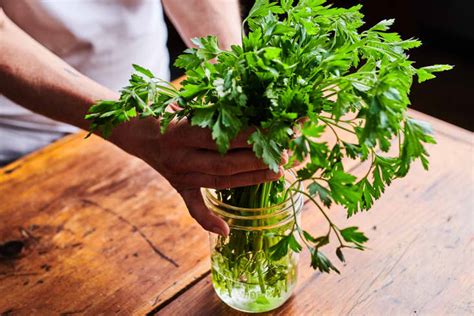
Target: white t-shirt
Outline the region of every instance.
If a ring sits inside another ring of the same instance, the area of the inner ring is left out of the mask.
[[[0,0],[0,6],[9,18],[32,37],[79,71],[115,91],[126,85],[132,69],[131,64],[136,63],[148,68],[158,77],[169,81],[169,58],[166,46],[167,31],[160,0]],[[42,147],[66,133],[76,131],[75,127],[54,121],[25,109],[0,95],[0,164],[11,160]]]

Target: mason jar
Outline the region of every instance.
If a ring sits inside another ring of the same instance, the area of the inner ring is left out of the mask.
[[[230,227],[230,234],[225,237],[210,232],[211,262],[211,271],[212,283],[216,293],[223,302],[235,309],[246,312],[263,312],[275,309],[283,304],[291,295],[297,280],[297,265],[299,256],[289,246],[286,253],[275,256],[273,253],[278,242],[295,231],[295,220],[299,220],[299,215],[303,205],[303,196],[299,193],[294,193],[282,203],[264,208],[242,208],[226,204],[219,200],[215,191],[210,189],[203,189],[203,195],[206,206],[217,215],[224,219]],[[286,177],[287,187],[291,185],[294,175],[290,173]],[[296,188],[301,191],[301,186]]]

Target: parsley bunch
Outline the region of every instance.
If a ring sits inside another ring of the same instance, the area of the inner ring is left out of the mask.
[[[316,237],[296,226],[295,230],[303,243],[312,253],[312,267],[324,272],[338,271],[320,249],[329,243],[331,236],[335,236],[339,245],[335,255],[344,262],[342,250],[346,248],[364,249],[367,237],[355,227],[339,228],[333,223],[324,208],[336,203],[345,207],[348,216],[369,209],[393,180],[406,175],[412,162],[420,160],[424,168],[428,169],[428,154],[425,148],[425,143],[435,143],[428,124],[408,117],[407,108],[410,103],[409,94],[414,75],[421,82],[434,78],[434,73],[451,69],[450,65],[438,65],[416,68],[406,52],[422,43],[415,39],[403,39],[396,33],[388,30],[395,20],[384,20],[373,26],[365,27],[359,5],[346,9],[326,5],[324,0],[283,0],[279,1],[257,0],[243,24],[248,26],[249,34],[242,34],[242,45],[233,45],[230,51],[220,50],[216,37],[209,36],[192,40],[198,48],[189,48],[176,60],[175,65],[186,70],[186,79],[179,91],[157,78],[148,70],[136,65],[129,86],[124,88],[119,101],[101,101],[92,107],[86,118],[92,120],[92,130],[100,129],[107,137],[113,127],[133,117],[159,116],[163,132],[171,120],[188,118],[192,125],[210,129],[220,152],[224,154],[228,150],[230,142],[239,132],[250,127],[257,127],[249,139],[256,155],[272,169],[277,170],[283,150],[291,150],[289,167],[297,160],[305,163],[297,173],[298,181],[308,181],[307,192],[299,191],[314,203],[328,221],[328,234]],[[346,170],[343,157],[370,162],[370,167],[366,175],[359,179]],[[302,250],[292,233],[271,247],[270,255],[286,253],[291,245],[293,250]],[[320,137],[326,130],[334,134],[336,141],[331,143],[321,141]],[[265,194],[276,194],[282,190],[281,184],[272,188],[265,187]],[[242,194],[245,187],[223,192],[227,196]],[[179,104],[181,109],[177,111],[166,111],[171,102]],[[392,146],[397,146],[396,154],[387,154]],[[353,136],[351,141],[341,135],[342,131]]]

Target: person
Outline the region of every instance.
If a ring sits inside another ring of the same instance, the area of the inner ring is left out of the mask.
[[[130,74],[132,62],[151,69],[158,77],[168,80],[168,53],[166,49],[166,27],[163,20],[163,8],[189,47],[191,38],[211,34],[217,35],[222,49],[228,49],[232,43],[239,43],[241,34],[238,0],[92,0],[88,1],[78,0],[0,0],[0,160],[4,163],[17,158],[79,128],[88,130],[89,124],[84,118],[91,104],[98,100],[118,98],[117,89],[125,85]],[[278,179],[283,173],[273,173],[261,160],[256,158],[247,142],[249,131],[242,132],[232,143],[231,150],[225,155],[219,155],[209,130],[191,126],[186,120],[171,123],[169,130],[164,134],[160,134],[160,121],[153,118],[133,120],[116,128],[108,140],[126,152],[142,159],[167,179],[182,197],[190,213],[204,229],[223,235],[230,233],[227,224],[205,207],[200,192],[200,187],[221,188],[251,185]]]

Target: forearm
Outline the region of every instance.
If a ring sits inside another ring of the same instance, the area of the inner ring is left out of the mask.
[[[71,124],[87,130],[89,123],[83,118],[90,105],[99,99],[112,99],[117,98],[117,94],[81,74],[37,42],[8,19],[0,8],[0,93],[28,109],[56,120]]]
[[[188,46],[192,46],[190,39],[196,37],[200,37],[210,35],[217,35],[221,48],[228,49],[233,44],[240,43],[241,37],[241,20],[238,0],[162,0],[165,10],[180,34]]]

